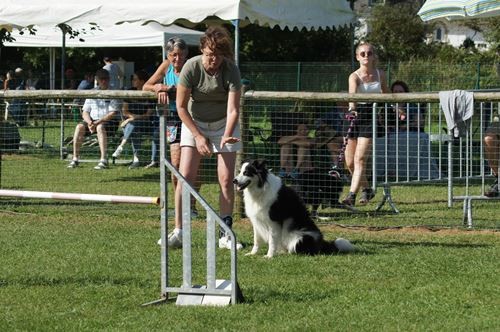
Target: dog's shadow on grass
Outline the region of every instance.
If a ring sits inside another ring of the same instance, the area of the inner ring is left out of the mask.
[[[242,289],[243,294],[244,298],[243,303],[245,304],[262,303],[267,303],[271,298],[274,303],[274,301],[286,303],[291,302],[303,303],[306,298],[308,302],[309,301],[322,301],[326,300],[331,299],[332,295],[324,292],[296,292],[298,291],[291,292],[288,290],[280,291],[275,289],[265,288],[257,288],[259,289],[248,290],[248,294],[245,293],[245,289]]]

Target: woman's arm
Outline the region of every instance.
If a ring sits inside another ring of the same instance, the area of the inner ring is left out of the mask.
[[[177,85],[176,102],[177,112],[179,117],[184,125],[190,130],[194,138],[196,143],[196,147],[199,153],[203,156],[207,156],[211,155],[211,151],[208,144],[208,140],[203,136],[194,122],[191,116],[188,111],[188,104],[191,93],[191,89],[190,89],[180,84]]]
[[[240,138],[234,137],[232,135],[237,123],[239,120],[239,112],[240,106],[241,90],[231,91],[228,93],[227,114],[227,120],[225,129],[224,134],[221,140],[221,148],[227,143],[233,144],[240,141]]]
[[[148,80],[143,86],[143,91],[151,91],[156,93],[158,97],[158,103],[163,104],[167,104],[169,101],[167,92],[169,88],[168,86],[162,83],[162,81],[166,74],[170,63],[169,59],[165,59],[152,76]]]
[[[355,72],[354,72],[350,74],[348,81],[348,92],[351,94],[356,93],[358,85],[358,78]],[[354,102],[349,102],[349,110],[355,111],[356,109],[356,103]]]

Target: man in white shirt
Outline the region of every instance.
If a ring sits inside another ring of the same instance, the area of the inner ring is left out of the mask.
[[[121,107],[119,100],[101,99],[86,99],[83,108],[82,116],[83,121],[77,124],[74,134],[73,141],[73,157],[71,162],[69,163],[68,168],[75,168],[79,165],[80,151],[83,141],[85,135],[97,133],[97,135],[100,151],[100,161],[93,169],[100,170],[108,167],[107,156],[107,132],[114,133],[118,127],[117,115],[119,114]],[[98,69],[95,75],[98,85],[95,89],[106,90],[109,88],[109,80],[110,76],[108,71],[104,69]]]

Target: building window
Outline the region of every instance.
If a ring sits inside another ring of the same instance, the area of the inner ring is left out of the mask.
[[[435,39],[439,41],[443,40],[442,39],[442,30],[441,28],[437,28],[435,32]]]

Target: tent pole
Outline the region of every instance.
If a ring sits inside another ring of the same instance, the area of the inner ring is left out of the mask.
[[[235,45],[234,49],[235,55],[235,63],[239,68],[239,46],[240,42],[239,20],[237,19],[238,20],[233,20],[232,23],[234,25],[235,29]]]
[[[62,34],[62,39],[61,62],[61,90],[64,90],[65,84],[64,80],[65,64],[65,52],[66,42],[65,44],[66,38],[66,28],[64,27],[58,26],[61,28]],[[65,107],[64,104],[64,100],[61,101],[60,124],[60,156],[61,160],[65,160],[64,148],[63,150],[64,144],[64,111]]]
[[[66,30],[64,27],[60,27],[62,32],[62,41],[61,60],[61,91],[62,89],[63,91],[65,82],[64,82],[65,62],[65,58],[66,38]]]
[[[49,88],[52,90],[56,89],[55,88],[55,48],[51,47],[50,49],[49,47]]]

